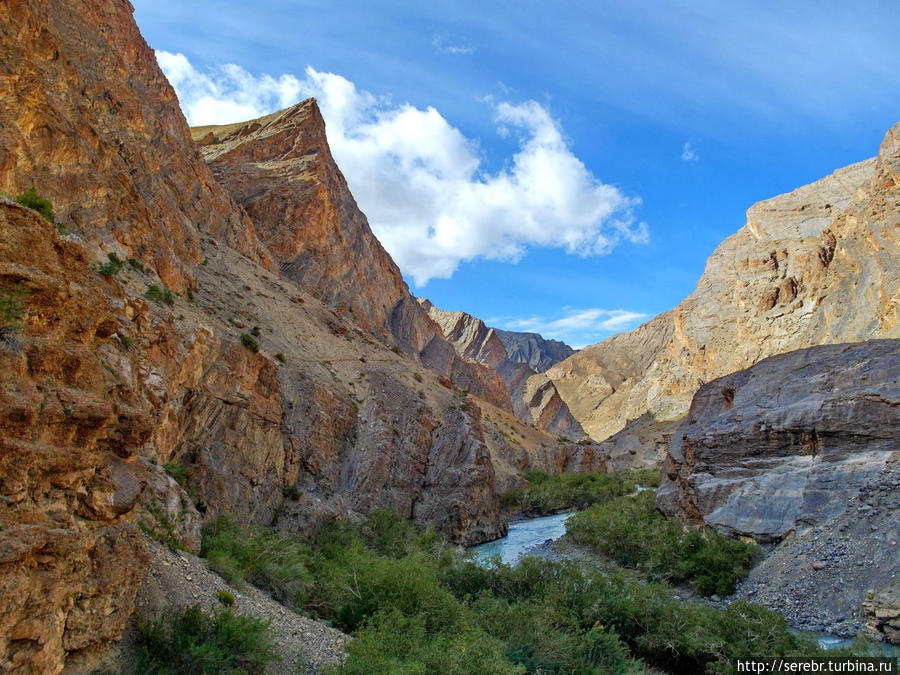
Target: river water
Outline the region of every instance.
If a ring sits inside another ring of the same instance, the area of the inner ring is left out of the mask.
[[[486,561],[495,555],[499,555],[504,563],[511,564],[517,561],[524,553],[549,539],[554,540],[563,536],[565,532],[565,521],[572,513],[568,512],[548,516],[529,519],[511,523],[506,537],[472,547],[470,550],[474,552],[477,559]]]
[[[470,550],[474,552],[476,559],[486,562],[494,556],[499,555],[503,563],[513,564],[530,550],[548,540],[557,540],[565,534],[565,522],[573,513],[567,512],[554,515],[523,520],[510,524],[508,535],[499,539],[472,547]],[[832,649],[849,644],[851,640],[827,634],[821,634],[816,637],[822,649]],[[899,656],[900,648],[884,643],[873,643],[887,656]]]

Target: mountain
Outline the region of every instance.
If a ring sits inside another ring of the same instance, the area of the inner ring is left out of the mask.
[[[272,262],[256,238],[252,223],[215,181],[192,142],[176,98],[131,17],[132,7],[122,0],[81,4],[52,0],[45,3],[29,0],[0,6],[4,71],[0,76],[0,187],[9,194],[33,186],[53,203],[59,223],[84,235],[91,249],[114,252],[123,258],[135,257],[154,270],[168,287],[181,292],[190,286],[190,266],[202,260],[202,237],[211,235],[267,267]]]
[[[500,331],[486,326],[483,321],[463,312],[449,312],[438,309],[429,300],[419,299],[421,304],[431,318],[440,328],[445,339],[449,341],[464,359],[486,365],[499,374],[509,390],[514,412],[520,419],[552,434],[576,440],[584,440],[585,434],[579,423],[574,419],[550,379],[532,367],[528,361],[546,364],[552,362],[551,352],[543,352],[545,345],[556,354],[573,351],[562,343],[545,341],[539,335],[505,332],[506,340],[501,338]],[[507,343],[516,346],[512,355],[507,349]]]
[[[90,656],[120,636],[149,559],[140,529],[194,551],[199,547],[200,525],[222,515],[308,537],[326,520],[387,507],[437,528],[458,544],[471,544],[503,535],[498,493],[521,486],[523,470],[604,470],[606,461],[597,448],[564,442],[515,418],[505,385],[494,371],[461,358],[411,296],[357,209],[325,145],[321,115],[306,101],[259,126],[238,125],[245,140],[224,138],[210,169],[193,142],[174,95],[134,23],[127,0],[27,0],[0,5],[0,97],[0,186],[11,195],[33,187],[55,205],[56,222],[0,196],[0,497],[0,670],[55,673]],[[265,193],[256,200],[241,188]]]
[[[549,340],[536,333],[518,332],[493,329],[503,344],[511,360],[528,365],[536,372],[544,372],[552,366],[574,354],[575,350],[563,342],[551,339]]]
[[[396,265],[372,233],[364,214],[359,209],[329,150],[323,118],[314,99],[309,99],[289,108],[249,122],[192,130],[216,178],[247,211],[286,279],[292,279],[342,315],[346,313],[359,327],[391,346],[395,346],[460,386],[500,407],[511,411],[508,393],[496,373],[459,358],[410,293]]]
[[[877,157],[842,169],[810,185],[757,204],[748,210],[746,224],[721,244],[711,256],[695,291],[674,309],[658,316],[635,330],[584,349],[547,371],[576,418],[593,438],[601,440],[623,429],[629,422],[649,413],[653,421],[664,425],[683,416],[694,393],[703,383],[749,366],[769,356],[810,346],[900,336],[900,274],[900,240],[897,227],[900,193],[900,131],[900,124],[888,131]]]

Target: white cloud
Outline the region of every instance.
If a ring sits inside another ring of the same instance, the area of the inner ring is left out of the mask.
[[[518,150],[494,174],[483,169],[479,146],[454,127],[433,107],[421,109],[358,90],[351,80],[307,67],[302,80],[290,75],[256,77],[234,64],[201,73],[183,55],[157,51],[158,61],[175,89],[188,121],[193,125],[218,124],[247,120],[283,108],[309,96],[316,97],[327,125],[329,143],[359,205],[367,215],[376,235],[406,275],[420,287],[433,278],[450,278],[461,262],[481,258],[516,262],[532,246],[562,248],[578,256],[607,255],[619,242],[646,243],[649,237],[645,223],[635,221],[632,210],[641,202],[598,180],[572,152],[556,120],[537,102],[491,104],[498,133],[517,138]]]
[[[690,142],[685,142],[682,149],[681,159],[687,162],[693,162],[699,160],[699,156],[695,149]]]
[[[540,333],[543,337],[563,340],[571,346],[578,348],[597,342],[608,334],[630,330],[647,318],[648,314],[619,309],[611,310],[600,308],[577,309],[565,307],[563,316],[556,318],[549,318],[537,316],[513,319],[499,319],[495,321],[498,327],[509,330]]]
[[[475,48],[465,44],[457,44],[450,42],[446,38],[439,36],[435,36],[432,41],[432,46],[439,52],[455,56],[464,55],[471,55],[475,53]]]

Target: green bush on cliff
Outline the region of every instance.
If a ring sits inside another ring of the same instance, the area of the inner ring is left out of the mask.
[[[267,665],[277,659],[267,624],[252,618],[236,615],[228,610],[212,615],[207,614],[198,607],[188,607],[169,613],[155,622],[139,622],[137,672],[164,675],[190,673],[202,674],[233,673],[263,673]]]
[[[722,536],[711,530],[702,534],[665,517],[656,510],[654,493],[647,491],[634,496],[625,496],[574,515],[566,522],[567,538],[579,544],[588,546],[608,556],[620,566],[642,570],[651,580],[675,583],[691,582],[702,595],[727,595],[734,591],[735,582],[745,577],[759,553],[758,547]]]
[[[51,201],[39,195],[33,186],[15,197],[15,201],[19,204],[37,212],[46,220],[52,224],[54,220],[54,213]]]

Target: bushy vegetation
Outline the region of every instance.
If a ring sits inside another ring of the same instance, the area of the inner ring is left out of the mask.
[[[501,506],[506,509],[515,509],[528,516],[540,516],[571,509],[582,509],[594,504],[602,504],[621,496],[634,492],[638,486],[654,487],[659,485],[659,472],[655,469],[629,470],[610,473],[567,473],[551,476],[544,470],[536,469],[524,473],[528,486],[524,489],[507,493],[501,496]]]
[[[248,333],[243,333],[240,337],[242,344],[249,349],[254,352],[258,352],[260,348],[260,344],[256,336],[252,334]]]
[[[204,530],[203,551],[215,568],[235,584],[249,582],[259,585],[290,606],[328,620],[357,638],[348,644],[349,658],[341,673],[638,673],[650,666],[675,673],[729,672],[731,658],[753,655],[807,655],[819,653],[815,643],[792,634],[781,616],[759,607],[737,602],[726,610],[675,600],[670,586],[644,583],[633,572],[581,567],[575,563],[526,558],[516,566],[477,564],[433,531],[423,529],[388,510],[376,511],[360,524],[336,521],[326,524],[310,544],[278,535],[265,528],[242,528],[222,517]]]
[[[125,264],[115,253],[109,253],[107,256],[107,261],[103,263],[97,263],[95,269],[101,276],[108,277],[114,277],[122,270]]]
[[[216,675],[224,673],[263,673],[267,664],[276,659],[267,624],[254,619],[234,614],[227,610],[214,615],[205,614],[199,607],[190,607],[171,613],[155,622],[143,622],[139,624],[138,672],[162,675],[186,673]]]
[[[11,330],[20,328],[25,308],[25,300],[28,295],[28,290],[26,286],[20,282],[15,283],[8,283],[0,286],[0,329],[5,328]]]
[[[620,566],[641,570],[650,580],[677,583],[690,582],[703,595],[727,595],[733,592],[736,581],[745,577],[759,553],[758,546],[727,538],[711,530],[703,533],[682,526],[679,522],[666,518],[656,510],[653,492],[644,492],[637,495],[622,497],[574,515],[566,522],[567,538],[579,544],[588,546],[610,557]]]
[[[166,288],[161,288],[154,284],[150,284],[144,294],[144,297],[149,300],[169,305],[173,305],[175,301],[175,296],[173,292]]]
[[[188,469],[186,465],[177,460],[173,460],[163,464],[163,468],[180,486],[185,487]]]
[[[15,197],[15,201],[19,204],[37,212],[46,220],[52,224],[54,220],[54,213],[51,201],[39,195],[33,186]]]

